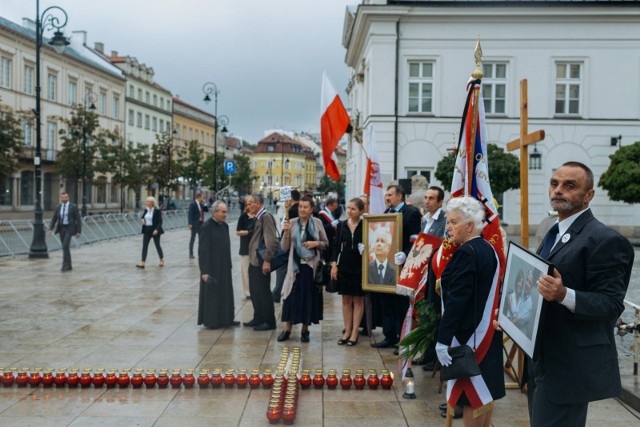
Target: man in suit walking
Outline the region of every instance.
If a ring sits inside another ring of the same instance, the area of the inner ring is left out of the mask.
[[[202,193],[197,193],[194,200],[189,204],[188,213],[188,227],[191,231],[191,235],[189,245],[189,259],[195,259],[193,249],[196,236],[199,234],[200,228],[204,221],[204,217],[205,207],[203,201],[203,197]]]
[[[77,206],[69,202],[69,196],[67,192],[60,193],[60,203],[54,212],[52,220],[49,226],[48,234],[51,235],[53,231],[60,234],[60,238],[62,243],[63,255],[63,261],[61,271],[64,272],[72,270],[72,265],[70,251],[70,243],[73,235],[79,238],[81,234],[82,221]]]
[[[425,193],[425,202],[426,214],[422,217],[421,228],[424,233],[440,238],[443,238],[446,224],[446,217],[442,208],[444,196],[444,191],[442,188],[435,186],[431,186]]]
[[[635,252],[627,239],[595,218],[588,205],[594,197],[594,175],[588,167],[578,162],[567,162],[555,171],[550,181],[549,196],[552,208],[558,212],[558,221],[551,227],[538,251],[540,256],[549,260],[554,266],[553,275],[542,275],[535,285],[544,299],[542,310],[545,317],[539,332],[540,339],[534,360],[529,365],[529,412],[532,427],[566,426],[585,426],[589,402],[618,396],[622,390],[614,334],[614,324],[624,310],[624,299],[630,278]]]

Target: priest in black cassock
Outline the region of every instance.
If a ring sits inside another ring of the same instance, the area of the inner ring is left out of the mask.
[[[200,272],[201,274],[198,315],[198,324],[211,329],[232,326],[238,326],[239,322],[233,320],[234,316],[234,301],[232,283],[232,267],[229,228],[225,221],[228,213],[227,205],[221,201],[216,201],[211,208],[212,217],[203,224],[200,230],[198,251]]]

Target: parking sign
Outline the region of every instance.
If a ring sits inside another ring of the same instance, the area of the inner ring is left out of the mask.
[[[236,165],[235,161],[231,160],[225,160],[224,164],[224,168],[225,174],[235,174],[236,172]]]

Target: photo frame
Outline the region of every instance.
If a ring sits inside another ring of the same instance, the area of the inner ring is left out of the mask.
[[[552,264],[535,254],[510,241],[507,258],[506,267],[498,316],[498,321],[503,330],[529,357],[534,358],[535,346],[541,319],[541,311],[543,303],[543,298],[537,290],[536,282],[541,275],[552,274],[553,268]]]
[[[363,259],[362,266],[362,287],[364,291],[395,294],[400,272],[400,268],[394,264],[394,255],[402,249],[402,215],[398,213],[393,214],[367,215],[363,216],[363,241],[365,248],[362,255]]]

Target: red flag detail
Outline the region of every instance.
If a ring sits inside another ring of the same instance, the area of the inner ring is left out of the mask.
[[[339,141],[346,132],[350,122],[350,118],[340,98],[325,74],[323,74],[322,90],[321,99],[322,97],[321,136],[321,140],[324,164],[325,170],[328,175],[335,180],[339,180],[340,174],[336,162],[336,157],[334,153]]]

